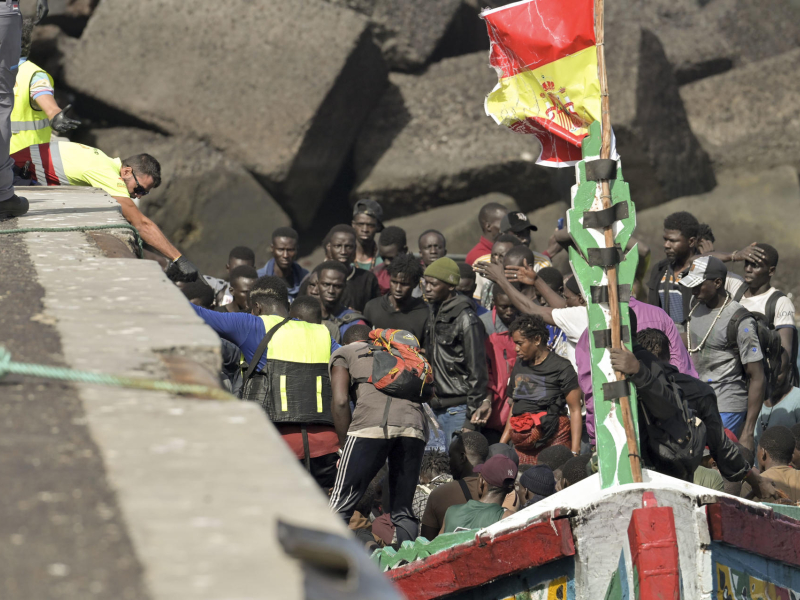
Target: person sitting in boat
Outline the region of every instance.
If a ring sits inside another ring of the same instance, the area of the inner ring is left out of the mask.
[[[726,435],[713,390],[709,385],[689,375],[681,373],[669,363],[669,339],[662,331],[650,328],[637,332],[637,322],[635,312],[630,312],[630,329],[637,341],[631,352],[624,348],[609,350],[612,367],[625,375],[636,386],[640,409],[652,418],[665,420],[671,417],[670,411],[676,412],[680,400],[674,397],[672,382],[676,384],[688,407],[705,425],[705,444],[699,444],[701,454],[698,463],[702,460],[702,449],[706,444],[720,472],[726,480],[734,482],[745,480],[764,497],[777,498],[786,496],[758,474],[743,457],[741,451]],[[648,452],[647,427],[640,427],[641,446],[640,450],[644,465],[675,477],[674,465],[656,464]],[[693,470],[684,474],[683,479],[693,481]]]
[[[463,430],[455,433],[449,448],[450,469],[453,480],[434,489],[430,495],[422,517],[420,531],[422,536],[430,540],[436,538],[442,528],[447,511],[451,506],[464,504],[472,499],[477,499],[479,495],[477,466],[485,462],[488,458],[489,446],[486,439],[482,434],[475,431]]]
[[[511,459],[502,455],[495,455],[482,464],[476,466],[475,470],[478,474],[479,500],[470,499],[467,503],[450,507],[446,512],[442,533],[449,533],[457,531],[484,528],[502,519],[507,512],[502,505],[507,495],[513,491],[517,473],[517,467]]]
[[[559,491],[576,484],[590,476],[591,468],[590,464],[591,460],[591,456],[587,455],[574,456],[565,463],[562,468],[562,475],[560,481],[556,484]]]
[[[539,452],[544,448],[557,444],[569,446],[574,456],[579,454],[582,429],[580,399],[581,395],[576,373],[569,361],[548,350],[549,333],[542,318],[537,315],[523,315],[516,319],[510,327],[517,357],[517,361],[511,374],[507,396],[512,399],[512,410],[500,443],[513,442],[523,464],[536,464]],[[569,417],[566,410],[569,406]]]
[[[770,480],[776,487],[787,495],[792,504],[800,503],[800,473],[790,465],[795,447],[795,438],[790,429],[784,426],[779,425],[768,428],[760,438],[756,453],[756,459],[762,472],[760,477]],[[748,498],[753,496],[757,499],[764,499],[758,491],[749,489],[743,485],[742,496]]]
[[[519,485],[522,507],[526,508],[552,495],[556,492],[556,481],[552,470],[549,466],[542,464],[530,466],[522,475],[519,480]]]

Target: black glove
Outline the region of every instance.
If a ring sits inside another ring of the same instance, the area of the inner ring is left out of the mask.
[[[181,255],[179,258],[171,262],[167,268],[166,273],[167,277],[172,281],[191,282],[197,280],[199,274],[197,269],[188,259]]]
[[[48,0],[37,0],[36,18],[33,25],[36,25],[40,22],[46,17],[49,12]]]
[[[64,133],[68,131],[76,129],[77,127],[81,125],[81,121],[67,117],[66,112],[71,109],[71,105],[67,105],[63,110],[50,120],[50,125],[53,130],[58,133]]]

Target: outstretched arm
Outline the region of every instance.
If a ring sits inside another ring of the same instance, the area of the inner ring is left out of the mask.
[[[221,313],[191,304],[198,316],[222,338],[236,345],[244,350],[247,344],[248,337],[252,335],[254,329],[258,330],[261,338],[265,333],[263,323],[258,317],[248,313]]]
[[[175,261],[181,256],[181,252],[176,249],[169,241],[157,225],[140,211],[131,198],[114,196],[115,200],[120,204],[123,215],[130,224],[137,229],[142,240],[171,260]]]
[[[497,285],[507,294],[514,305],[521,313],[526,314],[540,315],[547,324],[555,325],[552,315],[553,308],[547,307],[543,307],[527,297],[514,287],[504,274],[503,267],[490,263],[476,263],[473,268],[482,274]]]
[[[51,121],[61,110],[52,94],[48,93],[44,93],[36,98],[35,101]]]

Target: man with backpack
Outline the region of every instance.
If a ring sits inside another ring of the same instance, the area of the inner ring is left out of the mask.
[[[419,345],[414,335],[402,330],[375,330],[370,335],[370,342],[354,342],[339,349],[330,358],[330,373],[333,396],[333,420],[342,450],[337,476],[328,505],[348,524],[358,503],[372,480],[388,459],[388,473],[391,520],[394,527],[397,542],[416,539],[419,523],[413,512],[413,501],[428,434],[427,416],[422,405],[433,393],[431,367],[419,352]],[[355,398],[355,408],[351,415],[350,406],[351,390]]]
[[[636,332],[633,353],[624,348],[609,350],[612,368],[625,374],[629,382],[636,386],[639,409],[640,456],[644,465],[659,472],[692,482],[695,469],[700,465],[706,445],[720,472],[729,482],[746,481],[764,497],[776,499],[783,496],[747,462],[739,449],[725,433],[712,386],[682,372],[670,364],[670,341],[661,330],[649,328]],[[631,322],[632,334],[636,327],[635,317]]]
[[[770,330],[776,331],[780,339],[780,344],[787,353],[791,363],[790,378],[791,385],[800,386],[800,376],[797,365],[798,349],[798,335],[794,322],[795,308],[791,300],[782,292],[772,286],[771,279],[775,272],[779,257],[777,250],[769,244],[758,243],[754,246],[761,249],[765,258],[760,261],[746,259],[744,267],[744,277],[745,285],[741,286],[732,298],[764,322]]]
[[[331,389],[327,366],[332,351],[339,347],[324,326],[289,318],[289,291],[283,279],[275,276],[265,276],[256,280],[250,292],[251,313],[220,313],[194,306],[196,312],[220,337],[238,346],[247,365],[243,379],[242,400],[257,402],[265,411],[286,443],[322,488],[328,491],[335,481],[339,446],[331,412]]]
[[[687,319],[687,346],[700,380],[709,383],[717,397],[718,408],[724,425],[736,435],[744,446],[754,449],[753,431],[766,394],[764,359],[756,322],[752,315],[732,298],[726,290],[727,269],[722,261],[710,255],[694,259],[688,273],[680,279],[680,284],[691,290],[696,302],[689,312]],[[778,344],[778,360],[781,351]],[[767,354],[767,360],[775,358]]]

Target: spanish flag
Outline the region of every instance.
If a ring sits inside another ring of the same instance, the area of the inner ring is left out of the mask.
[[[533,134],[541,143],[542,151],[536,163],[553,167],[571,166],[581,159],[581,141],[588,133],[589,125],[601,116],[600,84],[598,75],[594,11],[594,0],[524,0],[500,8],[484,11],[481,16],[486,22],[491,43],[490,63],[498,72],[499,82],[485,100],[485,111],[498,123],[520,133]]]

